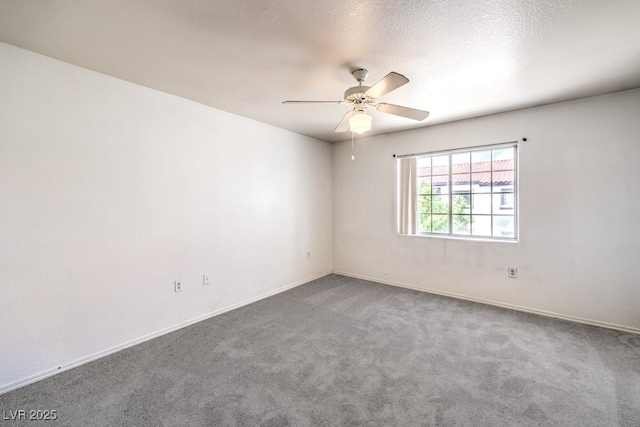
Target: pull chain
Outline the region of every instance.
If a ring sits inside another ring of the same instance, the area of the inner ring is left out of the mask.
[[[355,161],[354,150],[354,134],[355,133],[351,132],[352,140],[352,147],[351,145],[352,151],[351,160],[354,161]]]

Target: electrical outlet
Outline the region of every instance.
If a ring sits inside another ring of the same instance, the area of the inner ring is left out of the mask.
[[[182,292],[182,282],[181,280],[177,280],[175,281],[174,282],[174,291],[177,292]]]
[[[513,267],[508,267],[508,277],[511,278],[517,278],[517,268]]]
[[[203,277],[203,285],[209,285],[210,283],[210,275],[208,274],[204,274]]]

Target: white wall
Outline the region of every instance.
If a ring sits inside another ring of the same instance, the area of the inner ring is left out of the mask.
[[[328,144],[6,45],[0,44],[0,350],[0,393],[30,381],[189,322],[329,273],[332,267],[332,147]],[[173,280],[184,280],[184,291],[178,294],[173,291]],[[212,284],[206,287],[201,282],[203,273],[211,274]]]
[[[566,318],[640,331],[640,224],[638,220],[640,209],[640,89],[620,93],[534,108],[398,133],[362,139],[356,142],[356,162],[350,162],[350,142],[334,146],[334,271],[393,284],[558,315]],[[529,140],[520,144],[520,243],[482,242],[436,238],[399,236],[395,233],[395,162],[393,155],[515,141],[525,137]],[[507,266],[518,268],[518,279],[507,279]]]

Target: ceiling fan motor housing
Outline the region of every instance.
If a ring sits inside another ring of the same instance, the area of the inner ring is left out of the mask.
[[[344,98],[345,102],[352,104],[363,104],[372,103],[376,100],[364,93],[371,87],[367,86],[358,85],[350,88],[346,90],[344,94]]]
[[[376,99],[368,96],[364,93],[371,87],[367,86],[363,86],[362,84],[366,79],[368,75],[368,70],[360,68],[353,71],[352,76],[358,81],[359,85],[350,88],[345,91],[344,96],[344,101],[348,103],[357,105],[368,104],[373,103]]]

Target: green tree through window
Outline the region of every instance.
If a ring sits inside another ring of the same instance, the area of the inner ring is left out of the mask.
[[[436,190],[435,195],[431,183],[423,181],[419,182],[418,191],[419,202],[418,205],[418,228],[419,232],[436,233],[449,233],[449,204],[448,195],[442,195]],[[468,200],[463,195],[452,195],[453,206],[452,213],[454,231],[469,230],[470,219],[469,212],[470,208]]]

